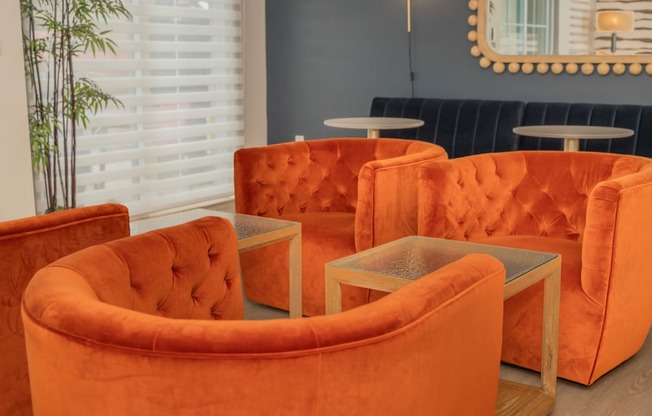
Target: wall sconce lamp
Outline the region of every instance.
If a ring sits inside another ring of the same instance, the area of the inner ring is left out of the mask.
[[[634,30],[634,11],[629,11],[606,10],[596,12],[596,28],[598,32],[611,32],[611,53],[616,53],[616,32],[629,32]]]

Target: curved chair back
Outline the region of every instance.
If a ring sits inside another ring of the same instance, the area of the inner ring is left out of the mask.
[[[20,317],[20,304],[23,293],[28,283],[36,271],[50,263],[73,252],[89,246],[128,236],[129,232],[129,215],[126,207],[116,204],[105,204],[56,212],[49,214],[29,217],[0,223],[0,415],[31,415],[30,390],[23,327]]]
[[[276,217],[284,215],[311,212],[342,212],[355,213],[358,201],[358,177],[363,166],[369,162],[399,157],[423,152],[430,159],[445,157],[445,151],[439,146],[424,142],[396,139],[331,138],[240,149],[234,155],[236,212],[245,214]]]
[[[643,171],[652,172],[652,159],[636,156],[590,152],[530,151],[508,152],[484,154],[429,163],[421,172],[420,198],[423,207],[420,211],[419,234],[464,240],[501,235],[537,235],[583,241],[587,219],[587,207],[594,191],[598,185],[607,181]]]
[[[503,264],[488,256],[474,254],[434,273],[378,301],[340,314],[310,318],[262,321],[214,320],[241,315],[242,303],[229,297],[240,293],[234,232],[224,220],[208,218],[84,250],[39,271],[27,290],[23,304],[35,415],[91,414],[96,415],[131,414],[181,415],[216,414],[243,415],[469,415],[494,414],[498,381],[504,276]]]

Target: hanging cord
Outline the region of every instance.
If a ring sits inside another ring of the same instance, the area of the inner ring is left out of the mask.
[[[411,2],[414,0],[406,0],[407,4],[407,21],[408,43],[408,49],[409,71],[409,76],[411,87],[411,97],[414,98],[415,96],[415,75],[413,69],[412,46],[411,16]]]
[[[409,76],[411,87],[411,98],[415,98],[415,75],[413,70],[412,47],[412,37],[411,32],[408,32],[408,48],[409,70]]]

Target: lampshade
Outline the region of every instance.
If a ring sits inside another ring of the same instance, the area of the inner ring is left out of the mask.
[[[634,12],[630,11],[624,11],[608,10],[606,11],[600,11],[596,13],[596,30],[602,32],[619,32],[634,31]]]

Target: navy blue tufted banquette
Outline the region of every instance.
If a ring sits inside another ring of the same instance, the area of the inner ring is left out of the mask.
[[[388,130],[382,132],[382,137],[394,137],[433,142],[445,148],[451,158],[483,153],[516,150],[562,150],[563,140],[517,136],[512,132],[512,128],[523,125],[584,125],[620,127],[632,129],[635,133],[631,138],[604,140],[581,140],[580,150],[630,154],[652,157],[652,106],[573,103],[555,103],[458,99],[389,98],[378,97],[373,99],[370,115],[374,117],[404,117],[424,120],[425,124],[418,129]]]

